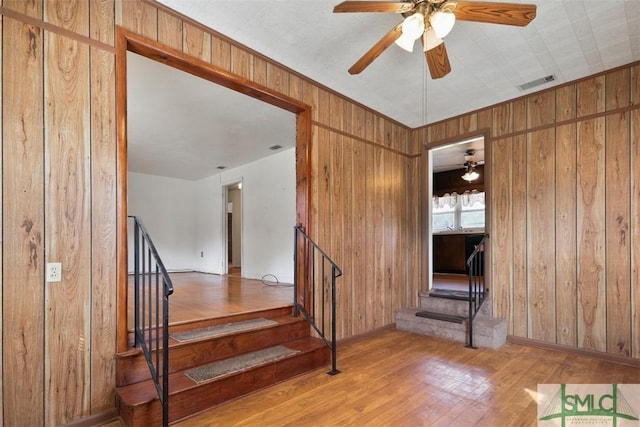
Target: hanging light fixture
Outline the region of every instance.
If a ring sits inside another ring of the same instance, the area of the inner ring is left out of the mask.
[[[467,166],[466,172],[462,175],[462,179],[467,180],[465,181],[471,182],[479,177],[479,173],[475,171],[475,170],[474,166]]]
[[[403,22],[401,28],[402,33],[395,43],[405,50],[412,52],[415,41],[422,36],[425,30],[425,24],[423,12],[418,12],[407,17]]]
[[[441,39],[448,35],[452,29],[455,23],[455,15],[452,10],[446,9],[434,11],[430,16],[429,21],[431,25],[434,30],[436,37]]]
[[[462,176],[462,179],[467,180],[465,181],[471,182],[479,177],[479,173],[475,171],[475,167],[477,163],[476,163],[474,159],[475,151],[476,150],[470,149],[466,151],[464,158],[465,162],[464,164],[466,168],[465,172]]]

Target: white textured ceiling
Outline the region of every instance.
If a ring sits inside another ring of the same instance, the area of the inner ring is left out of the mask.
[[[640,0],[546,0],[513,2],[537,4],[537,17],[526,27],[520,27],[459,21],[445,40],[453,72],[441,79],[430,80],[422,51],[416,47],[413,53],[405,52],[394,44],[358,76],[348,74],[347,69],[387,32],[402,19],[401,15],[382,13],[346,13],[334,14],[331,9],[342,0],[160,0],[166,5],[318,82],[323,84],[399,122],[413,128],[524,95],[516,86],[549,75],[556,75],[556,82],[530,90],[541,90],[635,61],[640,60]]]
[[[561,0],[513,1],[537,4],[537,16],[526,28],[459,21],[445,41],[453,72],[435,81],[429,77],[422,51],[417,48],[412,54],[392,45],[359,75],[349,75],[347,69],[387,32],[402,19],[401,15],[376,13],[332,13],[332,8],[342,0],[157,0],[169,7],[302,74],[409,127],[414,128],[640,60],[640,0]],[[185,179],[196,179],[219,172],[215,166],[237,166],[270,154],[266,147],[276,144],[293,147],[295,123],[292,114],[148,60],[129,59],[129,71],[129,162],[130,170]],[[555,75],[556,81],[521,92],[516,86],[548,75]],[[466,147],[456,145],[454,158],[459,158]]]
[[[233,168],[293,147],[295,143],[295,115],[289,112],[133,53],[129,52],[127,56],[128,90],[128,171],[191,180],[201,179],[220,172],[219,166]],[[274,151],[268,148],[279,144],[281,149]]]

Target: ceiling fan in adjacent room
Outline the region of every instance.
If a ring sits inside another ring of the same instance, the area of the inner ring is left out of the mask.
[[[334,7],[334,13],[351,12],[401,13],[405,19],[394,27],[385,35],[348,70],[351,75],[360,73],[394,42],[404,49],[412,52],[416,39],[421,39],[431,77],[436,80],[450,73],[451,68],[443,39],[451,30],[457,20],[521,26],[525,26],[536,17],[536,6],[528,4],[474,1],[436,0],[384,1],[355,1],[347,0]]]

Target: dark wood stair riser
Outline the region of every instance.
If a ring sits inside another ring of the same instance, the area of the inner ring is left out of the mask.
[[[180,343],[174,343],[170,348],[170,373],[184,370],[239,354],[251,352],[262,348],[279,344],[310,335],[309,324],[303,318],[293,318],[289,316],[279,319],[282,323],[261,329],[256,329],[225,336]],[[117,369],[116,386],[120,387],[150,379],[150,372],[143,354],[138,353],[116,358]]]
[[[169,407],[170,421],[176,421],[256,390],[261,389],[309,371],[328,365],[330,358],[330,351],[320,340],[308,337],[288,344],[292,349],[297,349],[301,352],[289,357],[215,380],[200,384],[194,383],[181,372],[172,374],[170,378],[170,390]],[[159,400],[154,397],[154,391],[151,384],[147,384],[141,398],[141,403],[129,405],[122,401],[132,397],[133,392],[128,395],[122,396],[118,393],[118,405],[123,422],[129,426],[149,426],[161,424],[161,408]],[[135,384],[138,388],[142,389],[142,384]]]

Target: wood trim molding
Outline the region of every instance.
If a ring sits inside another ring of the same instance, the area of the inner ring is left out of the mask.
[[[312,124],[317,127],[322,128],[331,132],[336,133],[347,138],[351,139],[367,144],[371,146],[391,152],[407,158],[411,158],[416,156],[405,153],[393,148],[384,145],[367,139],[339,129],[330,126],[316,121],[312,121]]]
[[[632,366],[640,368],[640,359],[637,359],[614,354],[579,348],[558,344],[551,343],[533,339],[509,335],[507,338],[507,342],[513,344],[538,348],[590,357],[609,362],[614,363]]]
[[[110,422],[121,421],[116,408],[113,408],[98,414],[92,415],[73,422],[62,425],[65,427],[88,427],[95,426],[104,425]]]
[[[126,80],[127,72],[126,55],[130,51],[257,99],[296,114],[296,219],[306,229],[310,228],[310,183],[311,171],[310,158],[312,138],[311,125],[311,106],[210,64],[118,26],[116,30],[116,104],[118,145],[117,166],[117,239],[118,251],[117,320],[117,352],[123,352],[128,349],[127,318],[128,255],[127,240],[127,88]]]

